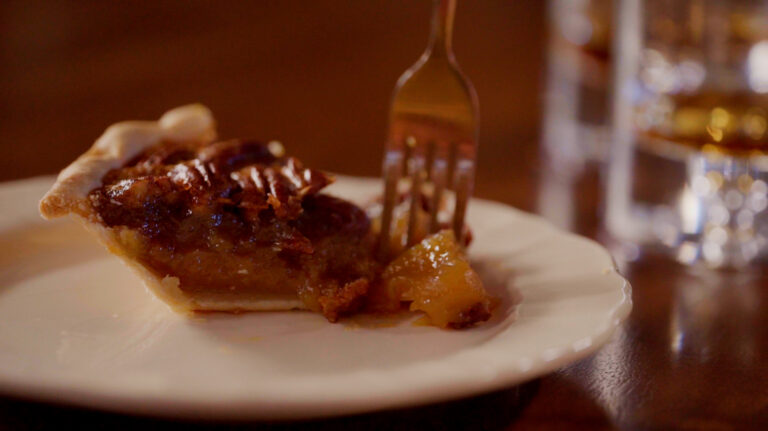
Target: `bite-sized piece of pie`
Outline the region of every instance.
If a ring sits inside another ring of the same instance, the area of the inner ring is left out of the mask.
[[[408,302],[410,310],[424,312],[432,325],[447,328],[463,328],[489,319],[495,300],[487,293],[479,276],[471,267],[461,248],[457,243],[452,230],[443,230],[425,238],[419,243],[409,248],[388,264],[383,272],[380,284],[371,292],[369,301],[374,308],[391,309],[393,303]]]
[[[304,168],[297,159],[285,156],[281,146],[244,140],[215,141],[215,123],[208,109],[197,104],[171,110],[156,122],[125,122],[111,126],[86,153],[65,169],[39,206],[45,219],[72,214],[141,276],[148,288],[177,310],[281,310],[301,308],[322,312],[330,321],[360,308],[377,272],[369,219],[363,210],[345,200],[318,193],[334,179],[316,170]]]

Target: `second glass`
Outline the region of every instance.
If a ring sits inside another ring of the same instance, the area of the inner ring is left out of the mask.
[[[606,182],[606,225],[608,233],[622,243],[630,259],[648,248],[661,248],[685,263],[704,263],[712,267],[741,267],[764,260],[768,254],[768,46],[768,3],[761,0],[678,0],[622,0],[619,10],[616,81],[614,96],[612,146]]]

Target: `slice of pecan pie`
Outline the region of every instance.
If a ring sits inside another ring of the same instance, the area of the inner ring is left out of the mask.
[[[148,288],[177,310],[279,310],[302,308],[321,312],[331,321],[360,307],[378,270],[372,255],[372,236],[367,215],[358,207],[341,199],[318,193],[334,179],[320,171],[304,168],[297,159],[284,156],[281,145],[242,140],[216,141],[215,123],[208,109],[197,104],[171,110],[156,122],[124,122],[109,127],[93,146],[60,174],[56,183],[41,201],[40,212],[46,219],[72,214],[141,276]]]

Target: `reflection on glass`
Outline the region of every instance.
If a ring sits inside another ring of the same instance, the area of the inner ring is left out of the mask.
[[[768,248],[768,212],[766,208],[766,186],[768,176],[768,3],[761,1],[733,1],[691,0],[673,2],[658,0],[623,0],[621,11],[620,53],[618,57],[612,158],[607,182],[608,200],[607,228],[617,239],[651,248],[658,244],[686,263],[702,262],[714,267],[741,267],[765,258]]]

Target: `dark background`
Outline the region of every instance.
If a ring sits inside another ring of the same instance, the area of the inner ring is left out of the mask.
[[[58,172],[87,148],[109,124],[126,119],[156,119],[167,109],[194,101],[209,105],[219,121],[221,136],[278,139],[310,166],[356,175],[378,175],[390,95],[398,76],[417,59],[427,42],[430,0],[54,1],[0,0],[0,181]],[[245,426],[239,429],[367,429],[644,430],[768,430],[767,362],[768,322],[768,279],[764,271],[759,275],[689,271],[667,258],[645,258],[623,269],[633,287],[634,311],[610,343],[597,353],[521,387],[440,405],[328,421],[272,426]],[[547,38],[544,0],[460,0],[457,12],[454,45],[459,61],[476,86],[481,104],[481,134],[476,195],[534,210],[541,171],[538,148]],[[212,429],[203,425],[177,424],[0,398],[0,430],[76,429]],[[573,211],[586,232],[596,238],[599,195],[596,178],[579,186]]]
[[[111,1],[46,1],[3,0],[0,4],[0,142],[0,181],[57,172],[90,146],[108,124],[127,119],[157,119],[166,109],[196,101],[211,107],[218,121],[221,136],[280,140],[309,165],[346,174],[378,176],[390,97],[397,77],[417,59],[427,43],[431,2],[427,0]],[[477,194],[530,208],[533,195],[526,192],[532,158],[536,159],[545,51],[545,2],[538,0],[486,0],[458,2],[454,41],[458,61],[476,86],[481,106],[481,145]]]

